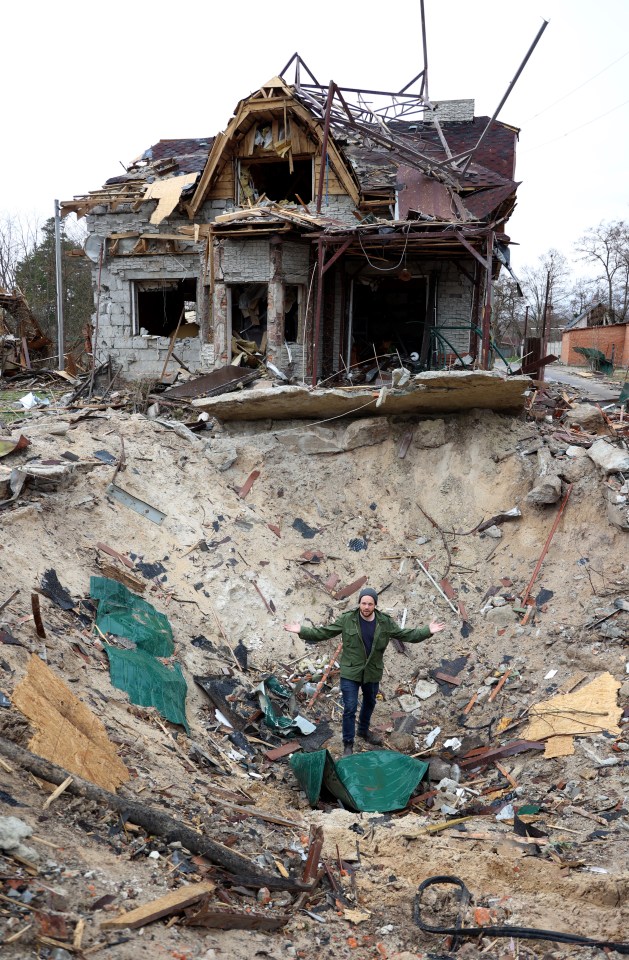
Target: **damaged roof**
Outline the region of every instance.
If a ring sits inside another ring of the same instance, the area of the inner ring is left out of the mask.
[[[395,192],[399,203],[398,216],[401,220],[416,219],[463,223],[490,219],[506,219],[513,209],[518,183],[513,180],[518,129],[495,120],[487,130],[490,117],[473,117],[473,101],[465,101],[471,108],[465,119],[441,119],[438,125],[430,120],[411,121],[395,119],[379,127],[343,128],[333,124],[331,134],[334,150],[358,183],[362,194],[380,193],[384,203],[393,202]],[[199,195],[208,176],[207,163],[217,139],[225,138],[222,134],[217,137],[165,139],[151,146],[130,164],[125,173],[108,179],[102,189],[63,205],[65,214],[74,209],[80,216],[96,204],[111,201],[137,203],[149,198],[149,188],[144,194],[142,185],[181,176],[202,175],[195,183],[189,181],[184,189],[187,197],[194,196],[188,208],[191,217],[202,199]],[[281,82],[283,93],[303,109],[309,109],[300,89]],[[395,141],[388,147],[369,139],[370,128],[376,134],[389,129]],[[476,148],[473,157],[454,165],[448,158]],[[405,144],[423,158],[419,165],[405,154]],[[238,104],[238,116],[245,104],[259,96],[260,90]],[[311,110],[314,124],[322,123]],[[444,146],[442,136],[446,139],[449,155]],[[443,174],[447,164],[448,176]]]

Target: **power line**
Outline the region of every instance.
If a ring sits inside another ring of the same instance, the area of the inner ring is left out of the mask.
[[[629,50],[591,77],[553,102],[537,113],[523,122],[528,123],[542,115],[553,107],[562,102],[569,97],[600,76],[612,67],[629,55]]]
[[[573,133],[582,129],[620,109],[629,103],[629,99],[606,112],[595,117],[578,126],[567,131],[559,136],[536,146],[520,151],[525,154],[541,148],[545,146],[553,143],[568,136]]]

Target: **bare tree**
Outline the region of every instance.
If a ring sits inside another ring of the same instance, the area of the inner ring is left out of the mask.
[[[16,270],[23,259],[32,252],[37,243],[41,225],[35,218],[21,218],[6,213],[0,215],[0,287],[10,291],[14,288],[16,281]]]
[[[524,323],[524,301],[519,291],[517,282],[510,276],[503,273],[493,285],[492,306],[492,336],[495,342],[507,348],[512,347],[516,350],[520,349],[523,337]]]
[[[594,265],[598,272],[596,280],[604,285],[608,318],[608,322],[625,321],[629,310],[629,229],[624,221],[601,222],[597,227],[591,228],[577,241],[575,248],[581,259]]]
[[[545,333],[550,341],[557,339],[560,327],[570,319],[569,290],[570,271],[566,257],[555,249],[552,249],[538,258],[538,266],[525,268],[522,272],[522,286],[530,309],[529,328],[530,334],[544,339]]]

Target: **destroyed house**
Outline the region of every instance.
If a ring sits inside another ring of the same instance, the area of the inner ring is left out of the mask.
[[[285,71],[238,104],[225,130],[213,138],[160,141],[100,189],[62,204],[62,211],[88,217],[86,252],[93,262],[96,311],[93,334],[96,363],[113,358],[130,378],[163,376],[168,361],[201,373],[231,363],[236,355],[261,357],[285,374],[316,384],[375,356],[399,358],[415,371],[471,364],[490,366],[491,285],[503,265],[510,269],[506,223],[515,205],[515,128],[486,117],[475,117],[473,100],[434,102],[409,88],[396,94],[321,86],[295,54],[295,80],[288,83]]]

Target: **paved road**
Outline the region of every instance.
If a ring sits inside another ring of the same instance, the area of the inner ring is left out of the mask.
[[[581,376],[575,368],[559,366],[551,364],[546,367],[546,381],[567,384],[579,390],[584,397],[599,402],[612,402],[620,396],[621,385],[615,385],[611,387],[606,383],[593,378]]]

